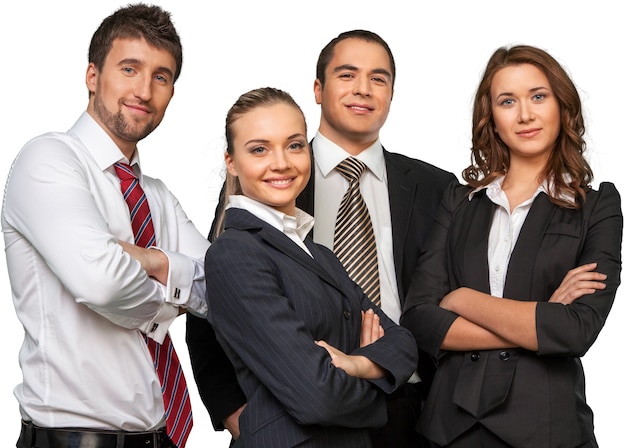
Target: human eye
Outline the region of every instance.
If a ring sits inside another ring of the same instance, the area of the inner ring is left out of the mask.
[[[378,84],[385,85],[388,83],[387,78],[382,76],[375,76],[371,78],[372,81]]]
[[[340,73],[338,77],[342,79],[350,79],[354,78],[354,74],[349,72]]]
[[[169,82],[169,78],[167,76],[160,74],[156,74],[154,77],[156,81],[162,84],[166,84]]]
[[[126,75],[131,75],[135,73],[135,69],[133,67],[129,66],[123,66],[121,69],[123,73],[128,74]]]
[[[533,95],[532,98],[535,101],[541,101],[547,97],[546,93],[537,93]]]
[[[305,146],[304,142],[299,141],[293,142],[287,148],[293,151],[299,151],[305,148]]]
[[[499,103],[502,106],[506,106],[504,107],[510,106],[514,104],[514,100],[511,98],[503,98],[505,99],[501,99]]]
[[[265,151],[266,153],[266,148],[264,146],[260,145],[255,145],[257,146],[252,146],[249,150],[250,153],[255,154],[263,154]]]

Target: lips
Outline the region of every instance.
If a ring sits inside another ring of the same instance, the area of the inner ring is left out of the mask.
[[[354,111],[361,112],[370,112],[374,110],[374,109],[366,105],[358,104],[350,104],[346,105],[346,107]]]
[[[540,128],[534,128],[530,129],[526,129],[521,131],[516,132],[516,136],[517,135],[523,138],[531,138],[535,136],[540,133],[542,129]]]
[[[294,181],[295,177],[288,177],[290,178],[271,179],[267,179],[263,182],[265,182],[273,186],[279,187],[283,187],[288,186]]]
[[[137,104],[125,104],[126,107],[134,111],[143,113],[148,114],[152,112],[150,108],[146,106]]]

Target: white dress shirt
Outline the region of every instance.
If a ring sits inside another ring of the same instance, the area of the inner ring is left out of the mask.
[[[392,230],[386,167],[381,143],[378,141],[355,157],[365,163],[368,169],[363,172],[360,181],[361,193],[370,213],[376,241],[381,295],[381,307],[387,316],[398,324],[401,310],[394,266]],[[335,223],[340,204],[349,183],[340,172],[335,169],[340,162],[352,155],[318,132],[313,141],[313,148],[315,164],[315,214],[314,241],[333,250]]]
[[[2,211],[2,222],[9,275],[16,312],[26,332],[19,356],[24,381],[13,389],[23,418],[43,427],[77,427],[141,431],[163,424],[163,404],[160,384],[142,332],[161,342],[181,306],[200,314],[206,313],[203,259],[209,244],[187,217],[176,199],[161,181],[140,175],[140,182],[148,198],[156,234],[156,245],[169,259],[168,285],[164,286],[146,275],[140,264],[123,251],[117,241],[134,242],[127,204],[123,198],[113,164],[118,161],[129,162],[102,128],[85,111],[68,133],[47,133],[28,142],[15,159],[8,177]],[[138,157],[130,162],[139,174]]]
[[[490,295],[502,298],[510,259],[523,225],[534,200],[542,191],[547,192],[545,183],[539,186],[532,197],[523,202],[511,211],[508,199],[502,187],[505,176],[501,176],[493,181],[489,185],[474,190],[469,197],[470,201],[477,191],[486,189],[486,194],[491,201],[498,206],[494,214],[489,235],[488,246],[488,254]]]
[[[275,228],[286,235],[310,256],[312,255],[304,243],[305,238],[310,231],[314,224],[314,218],[305,212],[297,208],[295,210],[295,216],[288,215],[274,208],[246,196],[240,195],[230,195],[227,209],[232,207],[246,210]]]

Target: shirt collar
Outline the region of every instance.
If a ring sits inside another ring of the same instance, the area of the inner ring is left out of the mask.
[[[314,223],[314,218],[304,211],[297,208],[295,210],[295,216],[291,216],[279,211],[272,207],[243,195],[230,195],[227,208],[234,207],[244,209],[271,225],[283,233],[291,233],[295,232],[303,242]]]
[[[314,141],[313,148],[314,160],[320,170],[321,174],[325,177],[342,161],[352,155],[317,131]],[[368,168],[380,181],[384,181],[385,171],[385,163],[382,146],[379,138],[373,144],[354,157],[365,163]]]
[[[506,176],[504,175],[500,176],[487,185],[479,187],[475,189],[469,194],[468,199],[471,201],[475,194],[482,190],[487,189],[487,195],[492,199],[502,193],[502,184]],[[542,192],[549,195],[549,186],[552,186],[554,180],[550,179],[550,181],[544,180],[538,187],[531,199],[534,199],[538,194]],[[572,196],[565,193],[560,195],[560,199],[572,201]],[[569,174],[566,174],[566,179],[570,178]]]
[[[85,111],[81,115],[77,121],[69,131],[69,133],[76,135],[80,140],[102,170],[112,169],[113,164],[117,162],[121,162],[129,164],[134,167],[138,171],[137,175],[141,177],[139,157],[138,151],[134,152],[133,159],[130,161],[125,157],[118,147],[105,131],[93,118],[89,113]]]

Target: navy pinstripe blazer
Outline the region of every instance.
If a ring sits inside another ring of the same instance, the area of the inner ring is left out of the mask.
[[[225,231],[207,250],[205,264],[210,322],[234,367],[248,403],[239,420],[241,433],[238,443],[248,447],[360,447],[369,446],[368,428],[380,426],[386,422],[386,411],[383,391],[390,392],[408,379],[414,369],[417,358],[417,345],[408,331],[392,322],[377,308],[386,336],[372,344],[359,349],[361,318],[360,311],[374,307],[357,285],[351,281],[333,252],[307,239],[305,243],[311,252],[312,258],[280,231],[245,210],[233,208],[226,211]],[[315,344],[315,340],[323,340],[346,353],[364,355],[388,371],[388,377],[375,381],[367,381],[352,377],[333,366],[326,351]]]

